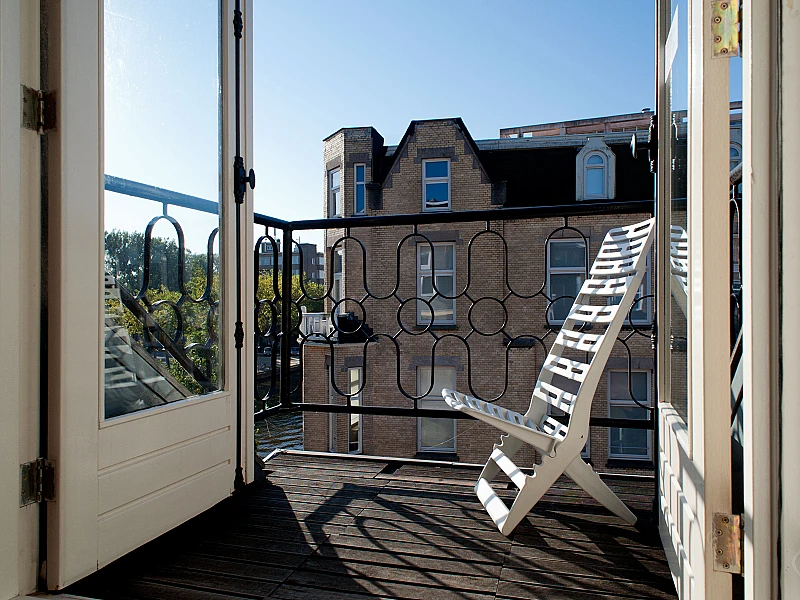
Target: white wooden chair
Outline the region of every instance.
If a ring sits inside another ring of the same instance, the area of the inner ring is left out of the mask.
[[[629,523],[634,524],[637,518],[606,485],[580,455],[588,436],[592,400],[613,346],[646,272],[646,260],[654,238],[654,218],[643,222],[609,231],[590,270],[590,278],[585,281],[544,363],[532,395],[530,406],[524,415],[449,389],[442,390],[443,397],[450,406],[496,427],[505,433],[491,454],[475,486],[477,496],[501,532],[508,536],[563,472],[600,503]],[[534,475],[526,475],[510,460],[523,444],[530,444],[542,454],[542,462],[534,467]],[[501,470],[506,473],[519,490],[510,510],[489,483]],[[552,406],[568,414],[568,422],[563,424],[551,416]],[[611,303],[611,298],[621,298],[618,304]]]

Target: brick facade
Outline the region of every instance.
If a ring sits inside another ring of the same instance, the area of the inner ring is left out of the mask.
[[[489,231],[485,223],[460,223],[420,226],[417,231],[434,243],[455,245],[455,289],[466,294],[455,300],[455,325],[433,325],[429,331],[417,323],[417,301],[400,302],[418,296],[417,248],[429,244],[409,226],[353,228],[350,233],[362,243],[366,256],[366,265],[361,248],[354,240],[339,241],[345,230],[326,231],[327,275],[331,278],[334,249],[343,251],[343,296],[360,300],[365,297],[364,273],[370,294],[386,299],[367,298],[360,304],[345,300],[343,308],[366,320],[379,341],[368,345],[362,398],[365,405],[412,407],[415,402],[398,391],[398,383],[409,396],[423,393],[417,389],[418,368],[430,366],[433,346],[437,336],[435,366],[455,368],[456,390],[473,391],[485,399],[502,396],[498,403],[521,412],[527,411],[533,386],[546,353],[540,343],[507,349],[509,338],[536,336],[549,350],[553,337],[545,321],[548,303],[543,293],[547,281],[545,253],[548,238],[586,236],[590,263],[593,259],[608,228],[649,218],[648,214],[613,216],[583,216],[570,218],[566,230],[562,218],[491,222]],[[422,160],[449,157],[451,211],[477,210],[503,211],[497,201],[499,184],[481,162],[479,150],[459,119],[414,122],[394,152],[383,147],[383,140],[373,128],[343,129],[324,140],[324,212],[330,215],[328,180],[331,169],[341,169],[342,217],[353,215],[354,163],[366,163],[369,183],[373,183],[367,215],[415,214],[423,210]],[[329,345],[309,342],[304,345],[303,397],[306,402],[346,403],[343,397],[330,392],[330,377],[345,392],[348,368],[363,364],[364,344],[337,344],[332,355]],[[404,457],[427,456],[418,452],[418,419],[362,415],[362,450],[367,454]],[[347,452],[349,415],[304,414],[304,445],[307,450]],[[499,438],[498,431],[477,420],[457,420],[454,460],[482,464]],[[591,432],[590,458],[597,469],[633,468],[648,469],[648,462],[620,463],[608,462],[608,430],[594,427]],[[648,336],[633,335],[630,343],[633,368],[653,374],[653,350]],[[602,377],[591,412],[597,417],[608,416],[608,376]],[[628,370],[628,353],[618,342],[606,370]],[[521,462],[535,459],[530,449]],[[463,341],[453,336],[467,337],[469,353]],[[508,297],[504,307],[496,300]]]

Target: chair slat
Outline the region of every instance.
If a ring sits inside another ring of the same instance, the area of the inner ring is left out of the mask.
[[[543,369],[555,374],[566,378],[573,381],[581,382],[584,380],[590,366],[589,364],[584,363],[557,356],[550,354],[544,362]]]
[[[538,381],[532,394],[536,397],[565,412],[569,414],[572,412],[577,396],[574,394],[563,390],[554,385],[544,382]]]
[[[619,305],[614,304],[608,305],[596,306],[580,304],[575,303],[568,314],[565,322],[574,321],[585,323],[602,324],[611,322],[617,313]]]
[[[580,290],[579,295],[585,294],[603,296],[620,296],[624,294],[630,286],[633,279],[633,274],[621,277],[601,278],[593,277],[585,280]]]
[[[562,328],[555,340],[554,345],[559,345],[564,347],[587,352],[596,352],[604,336],[603,334],[594,334],[577,331],[572,331],[565,328]]]

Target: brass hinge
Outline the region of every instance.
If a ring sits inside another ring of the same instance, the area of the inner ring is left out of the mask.
[[[741,515],[736,515],[724,513],[714,513],[712,526],[714,561],[713,570],[734,574],[742,574],[742,541],[743,535]]]
[[[714,0],[712,4],[712,14],[713,58],[739,56],[740,33],[739,29],[740,23],[739,0]]]
[[[20,506],[24,506],[35,503],[40,503],[46,501],[53,501],[55,498],[55,468],[53,463],[42,458],[35,459],[37,460],[20,465]]]
[[[54,92],[33,89],[23,85],[22,87],[21,102],[22,109],[21,124],[23,128],[35,131],[40,134],[43,134],[54,129],[56,125],[56,105]]]

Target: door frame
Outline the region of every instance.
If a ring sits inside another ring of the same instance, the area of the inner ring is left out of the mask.
[[[712,57],[711,3],[705,0],[688,0],[689,116],[687,215],[689,246],[687,343],[688,424],[680,417],[669,402],[668,337],[665,317],[669,306],[669,229],[662,226],[660,233],[660,293],[659,420],[659,528],[681,598],[731,599],[731,575],[713,571],[712,534],[711,520],[714,512],[731,512],[731,446],[717,443],[730,437],[730,409],[729,344],[719,344],[720,334],[729,330],[729,232],[719,224],[728,222],[729,118],[729,61]],[[663,113],[670,93],[664,77],[664,46],[672,17],[669,3],[657,3],[658,68],[657,73],[660,141],[669,140],[671,116]],[[672,167],[663,143],[659,159],[659,198],[670,198],[663,193]],[[661,224],[668,209],[660,202]]]
[[[34,461],[41,455],[39,430],[40,372],[41,244],[41,185],[40,172],[41,138],[37,132],[21,127],[21,85],[40,90],[39,28],[40,22],[38,1],[9,0],[0,2],[0,282],[0,361],[4,367],[4,381],[0,402],[3,418],[0,422],[0,579],[0,599],[36,590],[39,558],[39,506],[33,503],[20,508],[20,465]]]
[[[98,544],[99,474],[103,430],[160,417],[219,400],[231,406],[236,396],[236,354],[234,342],[235,304],[235,229],[232,170],[234,141],[233,78],[233,0],[221,0],[222,128],[222,219],[219,245],[223,256],[223,300],[219,323],[224,382],[221,391],[123,417],[111,423],[101,421],[100,407],[103,396],[102,358],[103,204],[103,0],[47,0],[50,6],[50,76],[58,95],[59,123],[49,142],[50,203],[49,246],[52,250],[49,274],[49,458],[56,463],[56,502],[48,505],[47,588],[57,590],[87,575],[126,550],[118,548],[101,560]],[[242,421],[231,425],[241,428],[241,453],[246,481],[252,481],[254,449],[253,431],[252,348],[248,346],[242,360]],[[244,143],[245,160],[252,161],[252,18],[252,0],[243,6],[246,67],[242,70]],[[246,270],[252,268],[253,200],[249,194],[243,210],[241,248]],[[252,278],[244,277],[242,299],[245,331],[252,330]],[[201,511],[218,500],[199,501],[194,511]],[[175,514],[173,527],[187,518],[185,514]],[[235,461],[230,468],[230,490],[234,482]],[[96,287],[87,291],[86,282],[96,282]],[[236,456],[236,447],[232,443],[229,456]]]

